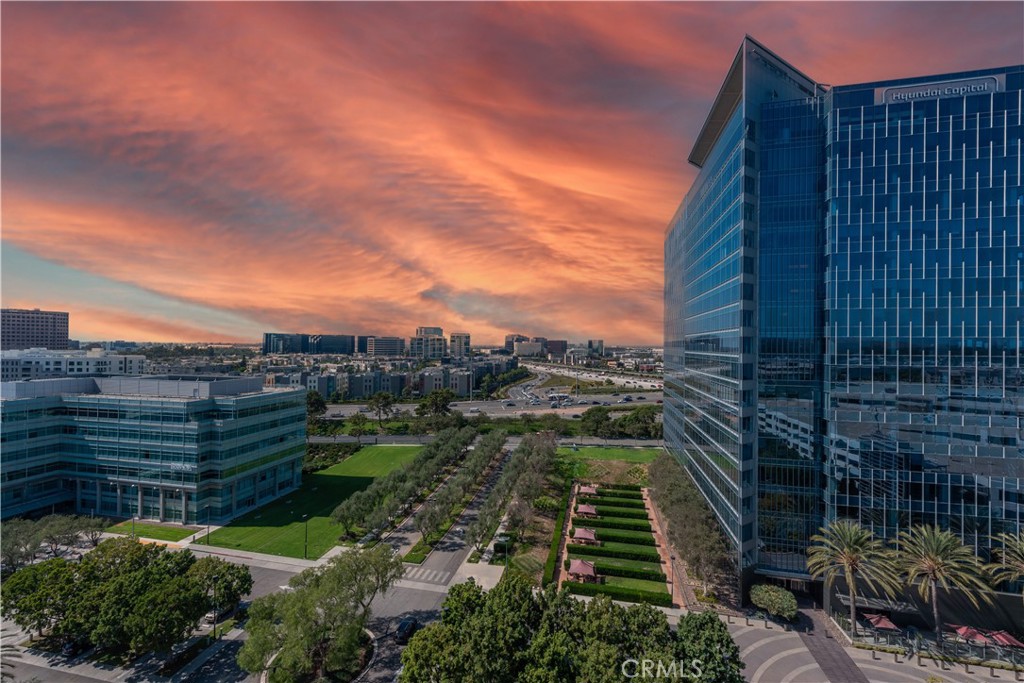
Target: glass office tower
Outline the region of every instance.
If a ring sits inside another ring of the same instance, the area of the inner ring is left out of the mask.
[[[990,533],[1020,527],[1024,459],[1021,383],[1021,202],[1021,67],[840,87],[821,86],[747,36],[743,42],[688,160],[701,170],[669,226],[665,243],[665,431],[667,448],[689,472],[723,526],[745,584],[754,572],[802,580],[809,537],[831,518],[855,518],[888,538],[909,524],[927,521],[954,529],[984,553]]]

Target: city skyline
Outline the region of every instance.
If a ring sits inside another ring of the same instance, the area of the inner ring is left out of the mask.
[[[405,335],[424,320],[471,332],[475,344],[498,344],[510,331],[661,345],[662,245],[665,228],[696,172],[685,160],[738,42],[748,32],[810,75],[850,83],[1019,63],[1024,9],[1016,3],[802,4],[380,4],[119,4],[3,5],[3,307],[69,310],[72,338],[256,342],[265,330]]]

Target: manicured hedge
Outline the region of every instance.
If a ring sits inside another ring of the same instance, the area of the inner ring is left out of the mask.
[[[654,570],[624,567],[603,563],[599,558],[595,558],[593,562],[598,573],[604,575],[655,581],[666,582],[667,578],[663,572]],[[566,570],[570,567],[570,558],[564,559],[564,566]]]
[[[572,484],[571,480],[567,480],[562,498],[559,512],[556,519],[552,539],[549,550],[549,555],[546,561],[542,581],[542,586],[546,586],[554,581],[554,574],[557,563],[558,551],[560,546],[567,508],[571,492],[571,488]]]
[[[595,535],[598,540],[649,546],[657,546],[656,542],[651,532],[645,531],[629,531],[610,529],[595,529]]]
[[[629,491],[641,491],[642,486],[635,484],[599,484],[599,489],[615,489]]]
[[[637,500],[643,500],[643,493],[639,491],[630,491],[613,489],[609,489],[605,487],[602,487],[597,490],[597,496],[602,497],[610,497]]]
[[[577,500],[583,504],[617,506],[615,507],[630,508],[645,509],[647,505],[641,500],[634,500],[608,497],[580,496]]]
[[[604,517],[614,517],[649,520],[648,513],[643,510],[626,508],[612,507],[601,505],[594,505],[599,516]]]
[[[571,582],[566,581],[562,584],[569,592],[580,595],[592,595],[605,594],[615,600],[643,603],[662,606],[672,606],[672,596],[667,592],[655,592],[638,590],[609,585]]]
[[[620,529],[640,531],[652,531],[651,523],[641,520],[611,518],[607,519],[601,518],[579,518],[580,526],[585,526],[589,528],[597,528]]]
[[[608,548],[578,544],[567,544],[567,551],[578,555],[599,556],[653,562],[661,562],[660,556],[656,549],[647,546],[637,545],[635,550],[612,549]]]

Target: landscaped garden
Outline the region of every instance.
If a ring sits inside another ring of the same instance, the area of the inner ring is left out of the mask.
[[[422,446],[398,446],[366,446],[339,464],[304,477],[301,488],[244,516],[213,532],[209,538],[210,545],[284,556],[317,558],[336,544],[343,527],[331,519],[331,511],[355,492],[365,490],[374,480],[412,461]],[[196,542],[207,543],[207,536],[203,534]]]
[[[672,604],[655,539],[640,486],[633,484],[603,484],[596,486],[579,486],[572,513],[572,525],[566,543],[566,550],[562,569],[566,580],[561,584],[571,592],[586,595],[606,594],[613,599],[662,605]]]
[[[195,533],[199,529],[178,525],[146,523],[128,520],[108,527],[106,531],[110,533],[130,535],[134,532],[136,537],[173,542],[180,541]]]

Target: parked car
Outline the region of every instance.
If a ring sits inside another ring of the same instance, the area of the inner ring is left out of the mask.
[[[414,617],[407,617],[398,624],[395,637],[397,643],[403,645],[408,643],[411,638],[420,627],[420,623]]]
[[[60,654],[66,658],[71,658],[75,657],[83,651],[84,645],[80,640],[69,640],[62,645]]]

